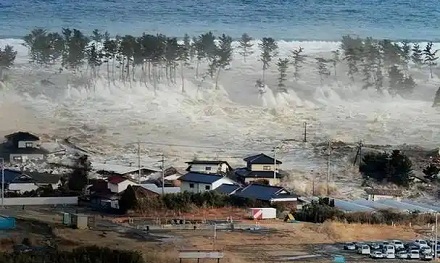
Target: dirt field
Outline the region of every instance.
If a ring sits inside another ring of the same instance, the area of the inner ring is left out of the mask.
[[[140,251],[155,262],[176,262],[179,249],[218,249],[224,251],[226,258],[220,262],[227,263],[270,262],[331,262],[332,255],[338,252],[341,247],[340,243],[350,241],[374,241],[394,239],[409,240],[419,237],[419,228],[411,228],[407,226],[368,225],[354,224],[347,224],[336,222],[329,222],[322,224],[300,223],[288,223],[278,220],[260,221],[261,229],[260,231],[242,230],[218,230],[214,239],[214,230],[160,230],[147,232],[127,227],[127,224],[115,224],[108,218],[100,218],[101,226],[93,230],[75,230],[61,225],[60,215],[51,214],[39,211],[25,211],[26,219],[18,221],[18,228],[15,232],[17,242],[24,237],[30,237],[40,243],[56,243],[60,248],[69,249],[82,245],[96,245],[114,248]],[[228,213],[237,216],[239,211],[212,211],[206,210],[194,215],[194,218],[201,216],[212,217],[225,220]],[[319,257],[298,259],[299,256],[312,256],[319,254]],[[36,224],[31,218],[46,222],[44,224]],[[241,221],[251,226],[252,221]],[[214,262],[201,260],[200,262]],[[186,215],[188,219],[191,215]],[[122,219],[118,221],[126,221]]]

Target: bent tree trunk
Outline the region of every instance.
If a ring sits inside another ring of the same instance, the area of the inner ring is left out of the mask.
[[[217,71],[216,80],[215,85],[215,89],[218,89],[218,82],[221,69],[221,67],[219,67]]]
[[[185,91],[184,78],[184,67],[182,62],[181,67],[181,75],[182,89],[182,93],[186,92]]]

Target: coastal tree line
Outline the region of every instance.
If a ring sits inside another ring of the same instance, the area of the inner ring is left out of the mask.
[[[217,88],[221,72],[230,67],[234,52],[241,56],[244,62],[248,64],[248,59],[257,49],[260,51],[259,60],[261,64],[262,78],[257,80],[258,86],[265,86],[267,69],[274,67],[278,69],[277,92],[286,92],[288,79],[299,80],[302,76],[302,69],[306,63],[315,64],[316,72],[322,85],[332,80],[338,80],[338,69],[344,67],[351,82],[361,82],[363,89],[374,89],[381,93],[387,86],[392,94],[405,95],[412,92],[416,84],[409,71],[410,65],[418,68],[425,67],[429,70],[431,78],[438,59],[437,50],[433,50],[433,43],[429,42],[425,47],[405,41],[398,43],[386,39],[380,40],[347,36],[342,37],[340,49],[332,51],[329,57],[310,57],[305,54],[302,46],[292,50],[288,56],[280,57],[278,43],[272,37],[263,37],[257,44],[252,37],[245,33],[238,41],[238,45],[234,47],[232,37],[224,34],[217,36],[210,32],[191,37],[186,33],[182,40],[161,34],[144,34],[137,36],[128,35],[111,37],[109,33],[94,30],[90,36],[76,29],[63,28],[60,32],[52,32],[42,29],[34,29],[24,37],[24,45],[29,49],[29,62],[43,67],[60,66],[59,70],[90,76],[94,79],[100,76],[105,77],[109,83],[119,81],[131,83],[137,81],[157,89],[157,83],[162,82],[175,85],[179,76],[181,80],[181,89],[185,92],[184,79],[185,68],[194,70],[196,78],[203,80],[210,77]],[[0,73],[12,66],[17,54],[10,45],[0,50]],[[201,72],[202,63],[207,66],[205,71]]]

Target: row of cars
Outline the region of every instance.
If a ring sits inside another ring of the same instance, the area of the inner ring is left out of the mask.
[[[393,259],[397,258],[400,259],[419,259],[428,261],[432,260],[434,256],[434,252],[435,242],[433,241],[429,241],[418,239],[412,242],[404,243],[399,240],[386,241],[365,243],[366,242],[348,243],[344,244],[344,250],[348,250],[355,251],[361,255],[367,255],[375,259],[382,259],[380,258]],[[437,242],[437,251],[440,251],[440,242]]]

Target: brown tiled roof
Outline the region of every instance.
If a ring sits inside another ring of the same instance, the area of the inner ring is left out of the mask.
[[[365,190],[367,194],[378,195],[398,196],[402,196],[402,190],[398,189],[386,189],[370,188],[366,188]]]

